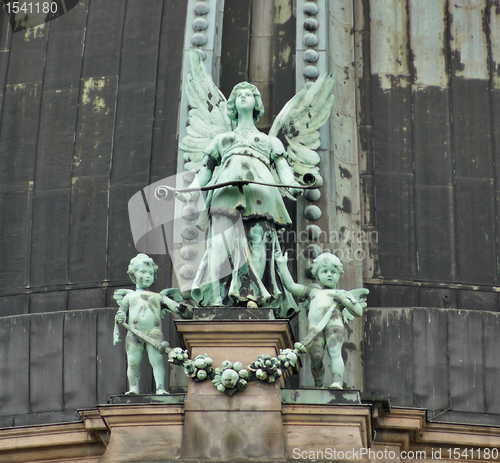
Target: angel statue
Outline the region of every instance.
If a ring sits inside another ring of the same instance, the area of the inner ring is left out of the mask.
[[[261,95],[256,86],[246,82],[238,83],[227,100],[204,69],[200,55],[192,48],[190,52],[191,70],[187,84],[187,94],[190,107],[188,132],[179,145],[186,159],[185,169],[197,172],[197,180],[202,190],[208,190],[206,198],[206,213],[199,216],[197,227],[208,233],[206,250],[193,283],[192,298],[201,306],[235,306],[245,304],[249,307],[272,307],[277,317],[292,316],[298,309],[293,297],[283,284],[280,271],[275,262],[275,253],[279,248],[279,234],[292,223],[282,198],[296,199],[308,185],[308,179],[315,178],[315,187],[320,186],[322,182],[318,166],[321,157],[314,150],[320,146],[319,129],[328,119],[333,102],[333,77],[324,73],[312,87],[303,89],[288,102],[277,117],[268,134],[259,131],[255,125],[264,111]],[[190,199],[190,193],[177,193],[178,200],[185,201]]]

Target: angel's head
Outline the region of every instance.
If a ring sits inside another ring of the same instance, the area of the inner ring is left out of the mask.
[[[152,285],[156,276],[157,271],[158,267],[150,257],[145,254],[139,254],[131,260],[127,272],[130,278],[138,287],[142,288],[146,288]]]
[[[262,101],[261,94],[256,86],[247,82],[243,82],[236,85],[233,89],[227,103],[227,114],[230,119],[234,121],[238,121],[238,111],[236,105],[236,101],[239,95],[242,91],[249,90],[252,94],[254,98],[255,102],[253,110],[253,119],[255,124],[264,113],[264,107]]]

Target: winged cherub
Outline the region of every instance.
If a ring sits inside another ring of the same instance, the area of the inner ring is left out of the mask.
[[[264,306],[274,308],[277,317],[289,316],[299,310],[291,294],[284,285],[274,256],[278,248],[279,231],[293,224],[282,199],[287,197],[293,200],[302,193],[305,174],[315,175],[317,187],[322,183],[318,165],[321,157],[314,150],[320,146],[319,129],[328,119],[333,102],[333,77],[323,74],[311,88],[305,88],[287,103],[275,120],[268,135],[258,130],[255,125],[264,111],[260,91],[253,85],[244,81],[236,85],[227,101],[205,70],[199,55],[193,48],[190,52],[191,70],[187,84],[187,94],[190,107],[188,133],[179,144],[186,161],[185,168],[196,172],[199,186],[211,188],[206,197],[206,213],[200,215],[197,227],[208,232],[207,247],[193,284],[192,297],[201,306],[232,306],[245,304],[251,307]],[[178,193],[178,199],[185,201],[190,199],[189,193]]]

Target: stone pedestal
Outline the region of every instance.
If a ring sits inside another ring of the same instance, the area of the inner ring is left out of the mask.
[[[246,390],[235,394],[231,397],[217,391],[214,385],[208,382],[189,382],[184,410],[185,414],[181,454],[181,460],[226,461],[286,461],[286,445],[281,412],[280,387],[279,383],[251,382]],[[187,321],[175,321],[181,343],[189,350],[190,358],[207,353],[214,361],[214,367],[220,366],[224,360],[239,361],[246,366],[256,360],[259,354],[278,355],[280,349],[293,347],[293,340],[288,322],[281,320],[239,320]]]

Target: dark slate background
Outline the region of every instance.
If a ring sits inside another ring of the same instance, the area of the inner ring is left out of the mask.
[[[12,34],[4,8],[0,9],[0,207],[2,213],[0,221],[0,316],[114,306],[112,295],[116,287],[126,287],[131,284],[126,274],[128,262],[136,254],[129,225],[127,204],[131,196],[144,187],[176,172],[176,132],[186,8],[184,0],[153,0],[145,2],[98,0],[82,0],[72,11],[40,28]],[[153,256],[160,267],[157,285],[164,287],[171,282],[168,256]]]

